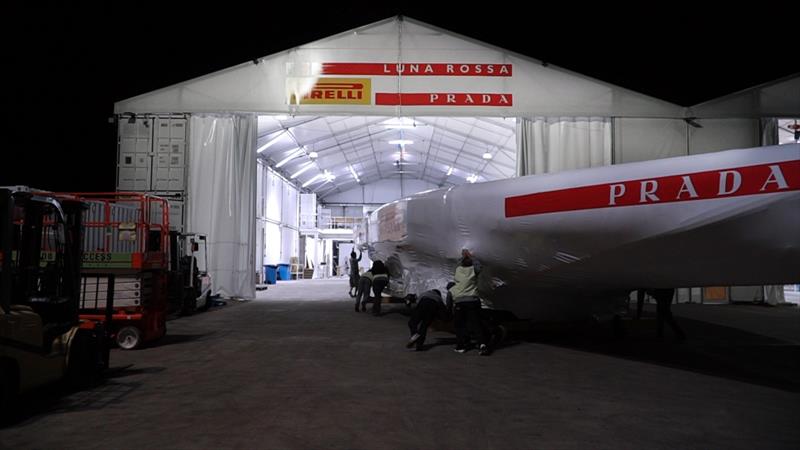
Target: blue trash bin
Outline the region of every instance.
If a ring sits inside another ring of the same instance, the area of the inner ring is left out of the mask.
[[[280,263],[282,264],[278,264],[278,279],[281,280],[291,280],[290,265],[288,264]]]
[[[277,265],[264,265],[264,276],[266,284],[276,284],[277,278]]]

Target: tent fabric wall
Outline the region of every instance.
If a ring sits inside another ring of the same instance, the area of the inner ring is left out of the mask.
[[[759,145],[766,146],[778,144],[778,120],[775,118],[765,118],[759,120],[760,134],[760,140]]]
[[[689,154],[700,154],[732,149],[752,147],[760,145],[759,126],[759,121],[755,119],[731,119],[697,119],[696,122],[700,124],[702,128],[689,127]]]
[[[190,125],[191,130],[187,206],[187,229],[208,234],[209,270],[212,278],[214,293],[244,298],[255,298],[255,281],[252,266],[255,258],[256,166],[255,150],[256,134],[256,116],[249,114],[235,115],[192,115]]]
[[[800,115],[800,72],[783,79],[750,88],[742,91],[693,106],[687,110],[687,117],[708,118],[750,118],[773,117],[795,117]]]
[[[658,159],[677,156],[684,156],[688,154],[687,141],[687,124],[684,120],[678,119],[619,118],[614,120],[614,160],[615,164]]]
[[[517,176],[558,172],[565,170],[603,166],[611,164],[612,146],[612,127],[610,118],[584,117],[539,117],[531,119],[519,118],[517,122]]]
[[[259,193],[258,203],[263,205],[263,214],[258,220],[263,230],[264,235],[262,245],[263,258],[259,264],[270,264],[289,263],[292,256],[298,256],[298,241],[299,215],[298,211],[299,195],[297,188],[286,181],[265,165],[259,175],[263,189]]]
[[[273,264],[273,265],[281,263],[282,237],[281,228],[279,224],[268,222],[265,225],[265,241],[264,264]]]
[[[495,71],[503,64],[511,64],[511,76],[430,76],[382,75],[370,77],[372,92],[401,93],[500,93],[512,95],[501,105],[481,106],[480,101],[470,107],[442,105],[402,106],[371,104],[338,104],[335,113],[340,114],[430,116],[451,114],[458,115],[511,117],[536,115],[559,116],[589,115],[623,117],[681,117],[685,108],[516,54],[407,18],[393,18],[304,45],[259,60],[258,65],[249,62],[202,77],[116,103],[115,113],[174,111],[200,112],[225,111],[249,111],[288,114],[328,115],[333,112],[330,104],[290,104],[289,99],[309,91],[319,77],[322,64],[330,62],[352,62],[394,65],[424,62],[454,65],[480,64],[483,75],[491,63]]]

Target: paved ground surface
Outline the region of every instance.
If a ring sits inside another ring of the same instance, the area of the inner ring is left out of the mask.
[[[406,319],[402,306],[387,306],[382,318],[353,312],[345,280],[284,282],[258,294],[260,299],[169,322],[169,336],[153,347],[131,352],[114,351],[111,379],[93,389],[70,393],[51,388],[25,398],[26,411],[18,422],[0,430],[0,447],[12,449],[119,448],[340,448],[345,449],[414,448],[681,449],[800,448],[800,311],[795,307],[677,305],[674,310],[691,339],[681,344],[653,339],[654,320],[629,321],[627,339],[613,339],[605,327],[536,329],[523,333],[489,357],[452,352],[452,334],[433,332],[431,349],[420,353],[405,350]]]

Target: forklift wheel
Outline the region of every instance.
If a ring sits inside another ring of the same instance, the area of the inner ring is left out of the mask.
[[[116,342],[121,349],[130,350],[137,348],[141,342],[141,332],[136,326],[125,326],[118,331],[116,337]]]

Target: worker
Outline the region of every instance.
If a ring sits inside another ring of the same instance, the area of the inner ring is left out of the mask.
[[[455,350],[458,354],[466,352],[470,346],[470,331],[476,335],[480,355],[490,355],[490,350],[487,339],[487,333],[481,320],[481,302],[477,290],[478,275],[481,269],[479,262],[474,258],[469,249],[463,248],[461,259],[455,270],[454,277],[455,285],[451,287],[449,291],[452,295],[454,304],[454,325],[456,330],[457,344]]]
[[[370,294],[370,290],[372,285],[373,275],[371,271],[366,271],[360,276],[356,293],[355,307],[355,311],[359,312],[359,307],[362,312],[366,311],[366,304],[369,300]]]
[[[349,278],[350,286],[349,293],[350,297],[355,297],[358,286],[360,276],[359,273],[359,267],[358,263],[362,260],[363,253],[359,252],[358,258],[356,258],[355,250],[352,250],[350,254],[349,263]]]
[[[372,288],[374,296],[371,300],[373,304],[372,309],[372,314],[375,316],[379,316],[381,312],[382,293],[385,287],[388,285],[389,279],[388,271],[381,260],[374,261],[370,271],[373,277],[372,282]]]
[[[416,351],[422,351],[424,347],[427,331],[432,322],[437,318],[443,318],[445,314],[445,305],[442,299],[441,292],[437,289],[433,289],[422,293],[419,298],[408,323],[410,333],[410,337],[406,345],[407,348],[416,347]]]
[[[646,289],[641,288],[637,290],[637,303],[636,318],[638,321],[641,317],[646,293]]]
[[[675,294],[675,288],[669,288],[667,289],[648,289],[647,293],[655,299],[657,304],[657,334],[658,338],[663,338],[663,333],[664,323],[667,323],[672,329],[675,335],[676,341],[682,341],[686,339],[685,333],[678,325],[673,316],[671,310],[671,304]]]

